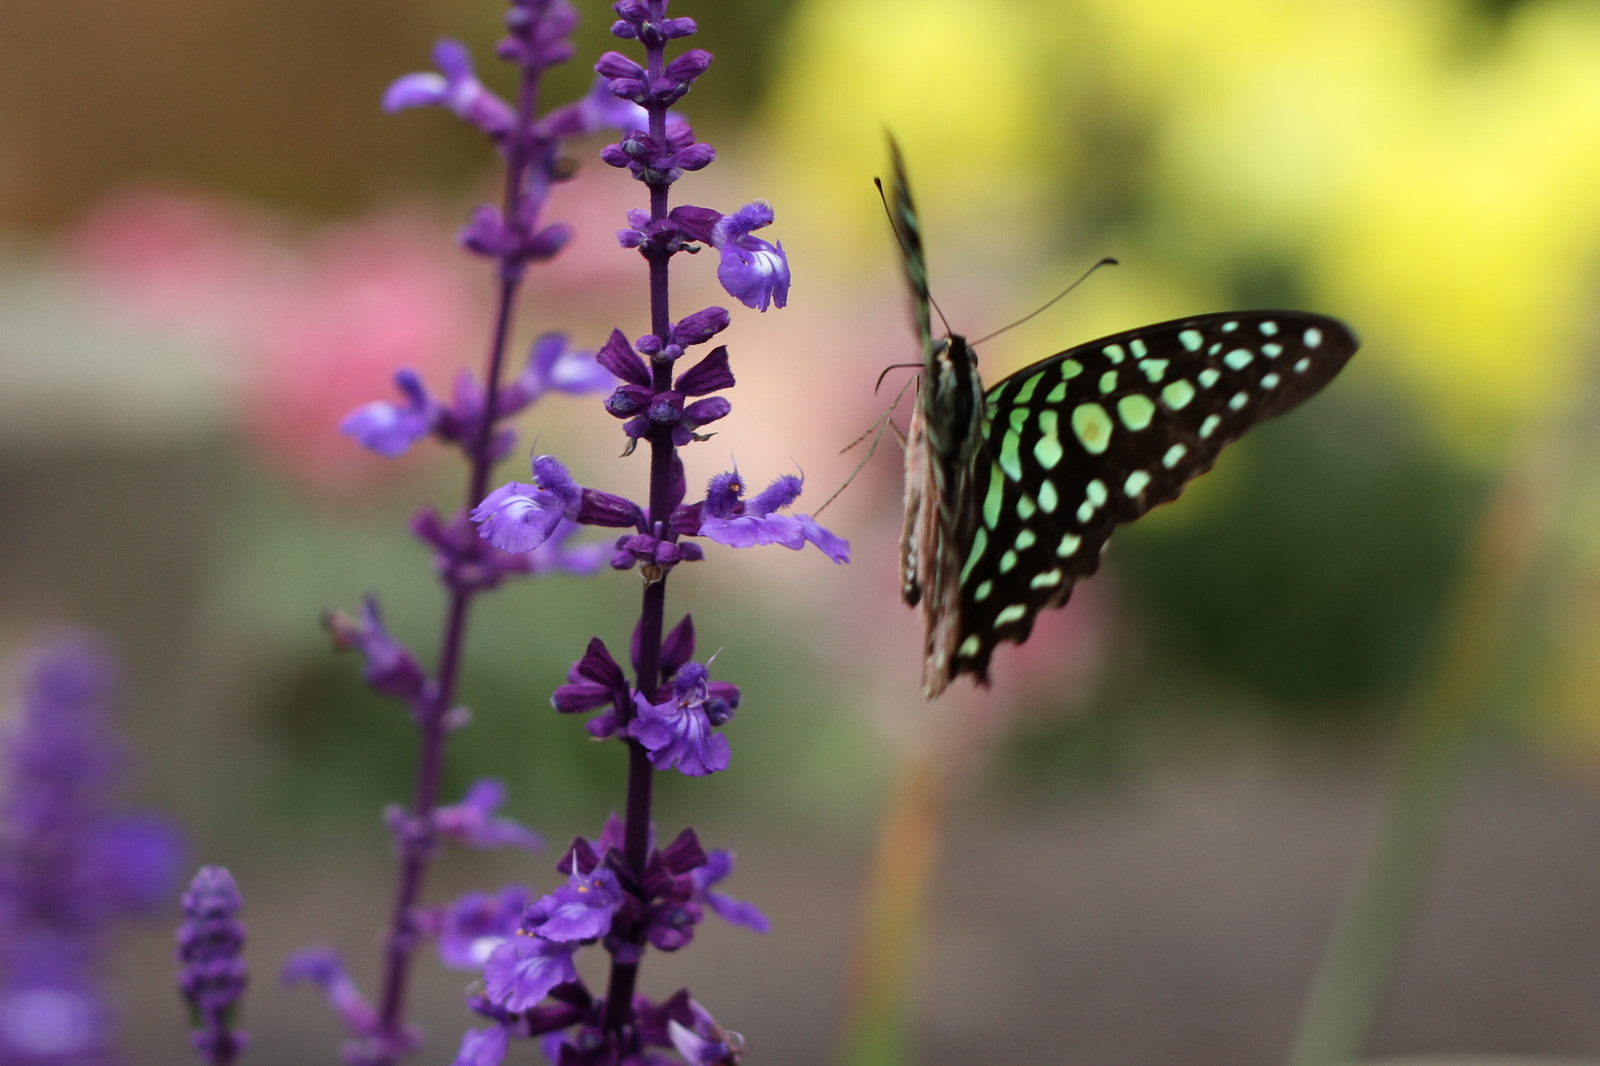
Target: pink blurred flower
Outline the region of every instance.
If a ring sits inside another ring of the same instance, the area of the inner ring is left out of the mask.
[[[427,381],[447,382],[462,359],[475,351],[481,324],[471,293],[472,266],[455,252],[451,227],[398,211],[302,234],[245,207],[205,197],[158,192],[129,192],[110,199],[81,225],[69,244],[73,264],[114,308],[144,328],[183,331],[220,352],[218,371],[229,385],[240,430],[270,464],[303,484],[330,490],[373,478],[388,465],[362,452],[337,432],[341,417],[365,401],[388,395],[396,367],[411,367]]]

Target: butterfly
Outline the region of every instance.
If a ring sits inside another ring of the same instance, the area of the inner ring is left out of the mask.
[[[998,643],[1026,641],[1040,610],[1064,606],[1075,583],[1094,574],[1114,528],[1178,497],[1188,482],[1212,468],[1222,448],[1259,421],[1287,412],[1323,388],[1352,357],[1360,342],[1346,325],[1328,316],[1296,311],[1245,311],[1189,316],[1111,335],[1050,355],[986,389],[977,371],[975,352],[961,335],[933,336],[924,246],[901,154],[891,138],[893,180],[889,215],[904,258],[924,364],[905,439],[905,513],[901,544],[902,597],[908,605],[921,607],[925,635],[923,689],[931,700],[963,673],[987,685],[990,660]]]

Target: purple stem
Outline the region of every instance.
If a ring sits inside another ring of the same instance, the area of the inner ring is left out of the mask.
[[[630,738],[628,780],[624,827],[624,858],[637,881],[642,882],[648,854],[654,771],[643,744]],[[646,584],[641,606],[637,691],[654,694],[660,684],[659,663],[665,612],[666,575]],[[658,536],[663,536],[670,513],[675,455],[670,426],[650,431],[649,527]],[[632,1020],[638,963],[620,963],[613,956],[603,1027],[616,1034]],[[670,340],[669,289],[669,253],[654,253],[648,257],[651,330],[664,346]],[[646,38],[648,83],[654,84],[664,73],[665,39]],[[651,217],[654,222],[667,219],[669,183],[649,183]],[[665,142],[667,107],[651,105],[648,110],[650,136],[660,143]],[[672,365],[666,359],[652,362],[653,388],[659,393],[671,389]],[[642,925],[629,936],[636,943],[642,943]]]
[[[404,1045],[406,991],[413,956],[420,939],[413,918],[436,847],[430,816],[437,804],[445,751],[446,714],[454,704],[470,606],[478,588],[452,589],[438,657],[436,697],[421,716],[422,741],[413,804],[413,824],[421,828],[421,838],[406,842],[385,948],[385,965],[379,1009],[380,1063],[392,1063]],[[516,297],[525,271],[525,262],[516,251],[501,256],[495,320],[487,358],[483,415],[469,451],[471,467],[464,505],[469,509],[485,497],[494,461],[491,451],[498,397]],[[537,104],[541,66],[523,65],[518,104],[518,120],[508,140],[504,216],[508,221],[522,218],[521,201],[526,189],[525,175],[529,167],[529,132]]]

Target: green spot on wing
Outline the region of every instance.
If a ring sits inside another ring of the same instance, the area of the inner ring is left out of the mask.
[[[1140,431],[1148,427],[1152,420],[1156,410],[1156,405],[1149,397],[1135,392],[1120,399],[1117,406],[1118,414],[1123,424],[1131,431]]]
[[[1173,410],[1180,410],[1189,404],[1197,392],[1191,383],[1183,379],[1177,379],[1164,387],[1161,393],[1162,400]]]
[[[1096,455],[1103,454],[1109,446],[1113,429],[1112,419],[1102,406],[1092,403],[1080,404],[1072,411],[1071,422],[1074,433],[1087,452]]]
[[[982,510],[983,524],[990,528],[996,527],[1000,516],[1004,490],[1004,475],[997,464],[992,464],[990,479]]]
[[[1059,414],[1054,410],[1045,410],[1040,413],[1039,418],[1041,435],[1033,449],[1034,456],[1046,470],[1053,470],[1064,456],[1064,449],[1059,438]]]

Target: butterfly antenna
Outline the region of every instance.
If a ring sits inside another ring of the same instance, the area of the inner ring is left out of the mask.
[[[872,457],[885,432],[893,425],[891,417],[908,388],[917,379],[910,379],[903,386],[893,402],[865,431],[841,450],[840,454],[847,452],[858,445],[876,430],[876,434],[866,453],[842,485],[821,504],[813,513],[813,517],[819,515],[850,485]]]
[[[1103,267],[1119,265],[1119,261],[1111,257],[1105,257],[1095,263],[1063,290],[1040,307],[1023,317],[977,340],[970,342],[970,346],[975,348],[1010,330],[1027,322],[1048,309],[1075,289],[1090,277],[1094,272]]]

